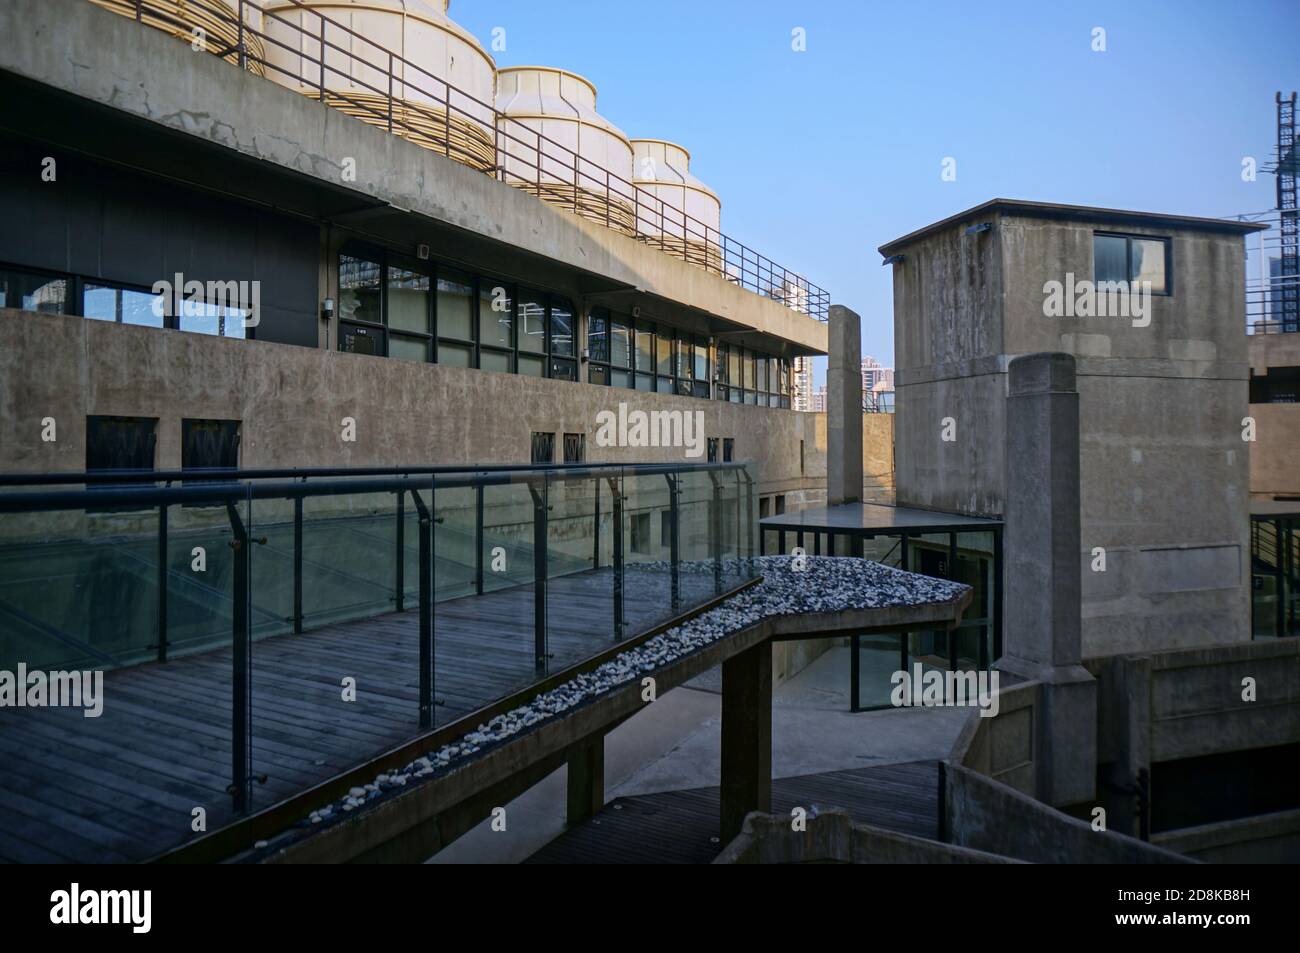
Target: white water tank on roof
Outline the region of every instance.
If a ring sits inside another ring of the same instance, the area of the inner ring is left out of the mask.
[[[449,0],[308,0],[300,4],[278,0],[264,0],[268,77],[308,96],[320,96],[323,83],[325,102],[363,121],[388,129],[391,109],[393,133],[486,172],[495,168],[494,119],[495,63],[475,37],[448,17]]]
[[[634,230],[632,205],[633,151],[626,134],[596,111],[597,88],[588,80],[565,70],[548,67],[525,66],[504,68],[497,72],[498,137],[505,182],[540,196],[546,201],[631,235]]]
[[[232,63],[238,63],[237,45],[240,35],[238,15],[239,0],[142,0],[139,9],[141,23],[166,32],[191,45],[199,40],[210,53],[224,53],[223,58]],[[248,69],[265,76],[265,70],[260,61],[263,57],[263,42],[254,32],[244,32],[245,48],[250,55]],[[137,0],[89,0],[96,5],[134,20],[137,14]],[[256,28],[261,19],[260,11],[250,3],[245,5],[245,23]]]
[[[721,273],[722,259],[720,225],[721,203],[717,194],[690,172],[690,153],[680,145],[660,139],[635,139],[631,141],[634,152],[634,181],[641,193],[636,205],[639,230],[648,242],[659,245],[672,255]]]

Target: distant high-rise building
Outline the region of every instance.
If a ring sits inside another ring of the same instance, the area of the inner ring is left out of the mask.
[[[863,405],[865,409],[883,411],[887,404],[891,409],[894,389],[894,369],[884,366],[872,356],[864,356],[861,362]]]
[[[813,403],[812,376],[812,359],[808,357],[795,357],[793,367],[792,404],[793,410],[807,412],[814,410]]]
[[[827,408],[827,386],[824,384],[819,386],[812,396],[812,411],[817,412],[825,412]]]

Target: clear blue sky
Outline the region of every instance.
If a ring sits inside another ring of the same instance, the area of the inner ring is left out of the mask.
[[[863,350],[893,364],[891,270],[880,267],[879,244],[995,196],[1222,217],[1273,207],[1274,178],[1262,172],[1253,185],[1240,178],[1244,155],[1268,163],[1275,141],[1274,91],[1300,88],[1300,0],[1065,2],[934,2],[847,0],[453,0],[450,15],[489,45],[494,27],[504,27],[506,50],[495,53],[499,65],[552,65],[576,71],[597,84],[599,110],[631,136],[667,138],[691,149],[694,172],[722,195],[723,231],[814,281],[864,317]],[[943,158],[956,158],[956,182],[940,181]],[[1092,52],[1093,27],[1106,29],[1106,52]],[[791,31],[805,29],[807,51],[791,50]]]

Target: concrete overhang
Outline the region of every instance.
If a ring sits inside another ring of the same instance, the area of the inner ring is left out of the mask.
[[[1267,225],[1230,220],[1020,200],[996,198],[936,222],[925,226],[879,247],[878,252],[886,258],[899,253],[908,246],[929,236],[982,216],[997,217],[1009,216],[1087,222],[1111,226],[1122,225],[1157,228],[1211,231],[1244,234],[1266,229]]]
[[[827,325],[625,235],[553,207],[524,192],[219,59],[192,51],[188,44],[89,3],[49,3],[44,0],[10,0],[0,6],[0,35],[27,37],[26,42],[0,44],[0,81],[7,109],[0,122],[17,136],[324,223],[339,221],[382,240],[410,246],[427,243],[438,255],[482,267],[489,260],[505,275],[549,288],[587,295],[643,289],[646,296],[784,341],[790,350],[826,354]],[[345,158],[356,168],[355,181],[343,179]]]

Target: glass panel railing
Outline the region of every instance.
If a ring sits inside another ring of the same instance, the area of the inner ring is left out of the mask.
[[[312,493],[303,498],[302,529],[302,580],[303,624],[306,629],[396,610],[398,585],[397,494],[392,492]]]
[[[537,639],[536,558],[534,519],[545,488],[545,477],[519,472],[493,474],[486,479],[460,478],[440,479],[436,490],[433,544],[438,601],[434,607],[434,664],[437,701],[436,722],[440,724],[462,717],[534,681],[545,669],[545,646]]]
[[[640,472],[628,467],[623,473],[623,522],[624,600],[625,636],[644,631],[669,620],[677,614],[673,601],[672,546],[670,484],[663,472]]]
[[[18,660],[40,668],[80,667],[89,664],[115,667],[154,658],[157,653],[160,611],[159,588],[159,532],[161,507],[154,505],[0,515],[0,669],[13,671]]]
[[[103,716],[0,709],[0,752],[10,776],[0,782],[0,860],[143,860],[317,784],[431,729],[461,719],[712,599],[744,575],[748,496],[735,469],[653,466],[383,474],[347,472],[228,474],[222,483],[174,473],[150,485],[40,488],[43,492],[0,491],[0,667],[101,672]]]
[[[611,514],[614,506],[608,485],[589,474],[571,477],[559,472],[547,479],[546,544],[547,669],[556,671],[609,648],[615,642],[614,615],[614,575],[608,541],[604,555],[596,551],[602,539],[601,514]]]

